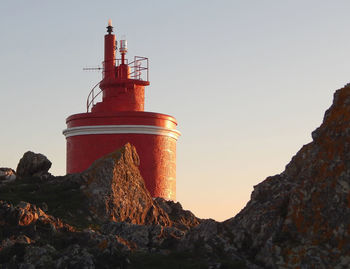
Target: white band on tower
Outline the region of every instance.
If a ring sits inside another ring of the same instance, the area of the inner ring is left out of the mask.
[[[177,140],[181,133],[175,129],[171,129],[163,127],[144,125],[97,125],[93,126],[83,126],[68,128],[62,131],[66,138],[73,136],[84,135],[109,134],[142,134],[159,135],[171,137]]]

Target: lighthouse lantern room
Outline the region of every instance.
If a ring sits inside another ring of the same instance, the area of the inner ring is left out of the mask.
[[[71,115],[66,119],[67,127],[63,132],[67,142],[67,173],[75,173],[84,171],[97,159],[121,147],[129,142],[135,146],[140,158],[140,171],[145,181],[146,186],[153,197],[162,197],[166,199],[176,200],[176,142],[181,133],[176,130],[177,122],[174,117],[163,114],[144,111],[144,89],[150,84],[148,75],[149,65],[148,58],[136,56],[130,63],[126,57],[127,51],[127,40],[120,40],[119,45],[120,59],[116,58],[118,48],[111,21],[109,20],[107,28],[107,33],[104,37],[104,57],[102,79],[90,92],[87,99],[87,112]]]

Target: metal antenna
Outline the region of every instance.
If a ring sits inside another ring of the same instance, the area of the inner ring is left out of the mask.
[[[82,69],[85,71],[92,71],[101,70],[104,68],[100,67],[87,67]]]

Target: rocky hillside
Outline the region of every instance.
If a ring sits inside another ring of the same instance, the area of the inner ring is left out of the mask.
[[[350,268],[350,87],[348,86],[334,93],[334,100],[332,106],[326,111],[322,125],[312,133],[313,141],[303,147],[292,159],[283,173],[270,177],[255,187],[248,204],[237,216],[225,222],[225,226],[234,234],[233,244],[251,258],[267,268]]]
[[[48,173],[51,163],[42,154],[26,153],[20,161],[16,172],[9,168],[0,168],[0,268],[199,268],[296,268],[326,268],[349,268],[350,256],[350,87],[345,87],[335,92],[333,104],[325,114],[323,124],[312,133],[313,141],[301,148],[282,173],[268,178],[256,186],[246,207],[236,216],[222,223],[211,220],[199,220],[189,211],[183,210],[181,204],[157,198],[152,199],[146,188],[138,169],[139,161],[135,148],[130,144],[98,160],[88,169],[82,173],[57,178]]]
[[[94,162],[88,170],[78,174],[72,174],[62,177],[55,177],[48,173],[51,163],[44,155],[26,152],[17,167],[17,177],[12,169],[3,169],[3,176],[0,182],[0,249],[0,268],[162,268],[169,259],[173,261],[173,266],[187,268],[217,262],[242,265],[243,257],[236,261],[224,258],[213,258],[209,260],[205,256],[197,258],[195,252],[176,251],[176,244],[192,228],[201,222],[189,211],[183,210],[181,204],[159,198],[152,199],[138,170],[139,160],[136,149],[127,143],[124,147]]]

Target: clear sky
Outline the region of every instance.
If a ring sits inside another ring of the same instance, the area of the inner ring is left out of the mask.
[[[269,176],[282,172],[285,166],[302,145],[311,141],[311,132],[321,124],[325,110],[331,105],[333,92],[350,81],[350,1],[294,0],[236,0],[116,1],[76,1],[2,0],[0,8],[0,91],[1,95],[0,116],[0,167],[11,167],[15,169],[20,158],[26,150],[44,153],[53,163],[51,173],[62,176],[65,172],[65,139],[62,133],[67,115],[84,112],[86,99],[90,89],[102,78],[99,72],[86,72],[81,68],[101,65],[103,58],[103,38],[108,19],[112,19],[118,39],[124,34],[128,41],[129,57],[136,55],[150,57],[150,85],[146,90],[146,110],[168,114],[177,118],[182,135],[178,141],[177,162],[177,197],[183,206],[203,218],[226,219],[238,213],[248,201],[254,186]]]

